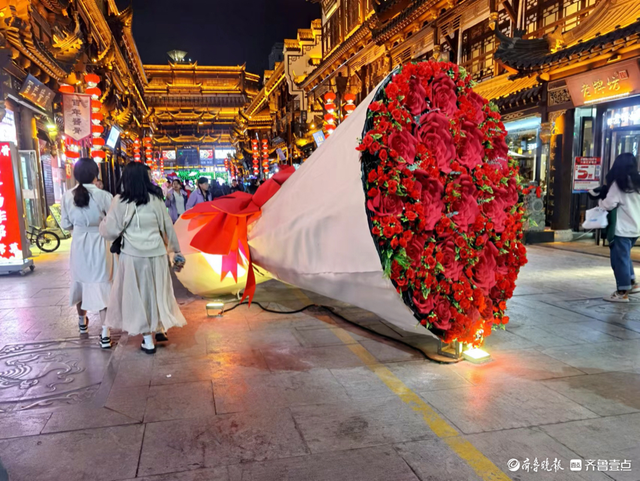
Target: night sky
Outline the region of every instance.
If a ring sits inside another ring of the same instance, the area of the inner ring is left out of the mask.
[[[148,64],[166,64],[168,59],[166,52],[175,49],[187,51],[188,57],[202,65],[240,65],[246,62],[248,71],[261,75],[264,69],[268,68],[268,57],[274,43],[281,42],[286,38],[296,38],[297,28],[309,28],[311,20],[321,17],[320,4],[302,0],[133,0],[133,32],[143,63]],[[128,0],[117,0],[119,8],[128,6]]]

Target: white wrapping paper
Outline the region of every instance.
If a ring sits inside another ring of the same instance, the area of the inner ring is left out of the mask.
[[[370,94],[322,146],[316,151],[263,207],[261,218],[250,227],[248,238],[253,260],[280,280],[334,299],[342,301],[375,313],[390,323],[406,330],[415,330],[418,322],[390,281],[383,276],[383,268],[370,231],[365,206],[360,154],[356,149],[363,130],[368,107],[377,89]],[[431,333],[420,326],[419,333]]]

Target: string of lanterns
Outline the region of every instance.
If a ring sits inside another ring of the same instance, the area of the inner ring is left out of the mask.
[[[141,161],[141,143],[139,138],[135,138],[133,147],[134,157],[134,161],[139,162]]]
[[[356,96],[352,93],[346,93],[343,97],[346,103],[344,107],[344,119],[346,119],[356,108],[355,102],[356,98]]]
[[[326,112],[324,116],[325,125],[324,123],[325,135],[327,138],[333,133],[336,127],[336,119],[334,114],[336,109],[335,101],[336,97],[336,94],[332,92],[327,92],[324,96],[325,105],[324,106]]]
[[[150,137],[146,137],[143,139],[145,150],[145,161],[147,166],[152,167],[153,165],[153,155],[152,138]]]
[[[262,138],[262,145],[263,171],[265,175],[265,178],[269,171],[269,154],[268,141],[265,137],[263,140]]]
[[[253,168],[253,172],[255,176],[259,176],[259,159],[260,155],[259,152],[258,139],[252,139],[252,152]]]

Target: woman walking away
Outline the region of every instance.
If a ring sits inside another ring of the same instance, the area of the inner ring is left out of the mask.
[[[192,208],[196,205],[211,200],[209,189],[209,182],[208,178],[204,177],[200,177],[197,182],[197,187],[191,194],[188,200],[186,208],[188,210]]]
[[[628,295],[640,292],[640,286],[636,281],[631,254],[631,250],[640,234],[640,175],[637,161],[634,155],[630,153],[623,153],[617,157],[606,178],[609,188],[605,199],[600,201],[600,206],[609,211],[616,209],[615,235],[609,245],[610,249],[610,259],[617,286],[617,290],[609,296],[605,297],[604,301],[615,302],[629,302]]]
[[[179,179],[174,179],[172,183],[172,188],[167,192],[166,197],[165,204],[168,208],[170,218],[174,224],[180,216],[185,212],[188,199],[188,195]]]
[[[186,321],[179,308],[174,293],[169,268],[167,249],[174,254],[174,265],[177,270],[185,263],[170,217],[164,204],[161,189],[150,181],[146,165],[135,162],[127,165],[122,175],[122,192],[113,199],[108,213],[100,226],[100,232],[106,239],[113,240],[122,235],[121,250],[118,267],[111,292],[106,322],[111,328],[120,328],[132,335],[142,334],[144,339],[140,349],[152,355],[156,350],[154,339],[158,342],[167,341],[166,330],[185,325]]]
[[[88,333],[88,324],[87,311],[99,312],[103,324],[100,342],[101,348],[111,348],[110,332],[105,323],[107,306],[110,292],[113,260],[106,241],[100,236],[99,229],[100,222],[105,217],[112,199],[111,194],[94,186],[100,169],[92,159],[82,158],[74,165],[74,176],[78,184],[75,188],[65,193],[61,203],[62,228],[73,232],[70,254],[70,267],[72,282],[70,293],[70,305],[76,306],[79,318],[79,330],[82,335]]]

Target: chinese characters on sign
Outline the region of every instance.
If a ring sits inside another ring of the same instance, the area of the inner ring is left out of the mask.
[[[52,107],[52,103],[55,93],[30,74],[29,73],[24,83],[20,92],[20,95],[27,99],[36,105],[46,110],[50,111]]]
[[[91,103],[89,95],[79,94],[64,94],[63,99],[64,133],[75,141],[81,141],[91,135]]]
[[[16,264],[20,266],[23,262],[22,243],[22,234],[20,230],[18,203],[15,187],[14,172],[9,143],[4,142],[0,144],[0,265]]]
[[[632,95],[640,92],[640,70],[636,61],[623,62],[591,71],[582,75],[569,78],[566,81],[574,105],[577,106],[596,103],[602,101]]]
[[[602,163],[600,157],[575,157],[574,161],[573,182],[573,193],[586,192],[600,186],[601,180],[601,171]]]
[[[591,459],[586,460],[580,459],[570,459],[568,470],[574,472],[586,471],[615,472],[628,472],[632,471],[632,461],[627,459],[623,460],[617,459],[608,460],[604,459],[595,460]],[[544,459],[535,457],[534,459],[526,458],[522,461],[515,458],[511,459],[507,462],[507,467],[509,471],[514,472],[521,471],[537,473],[538,472],[554,472],[565,471],[565,467],[562,466],[562,460],[556,458],[551,462],[548,457]]]

